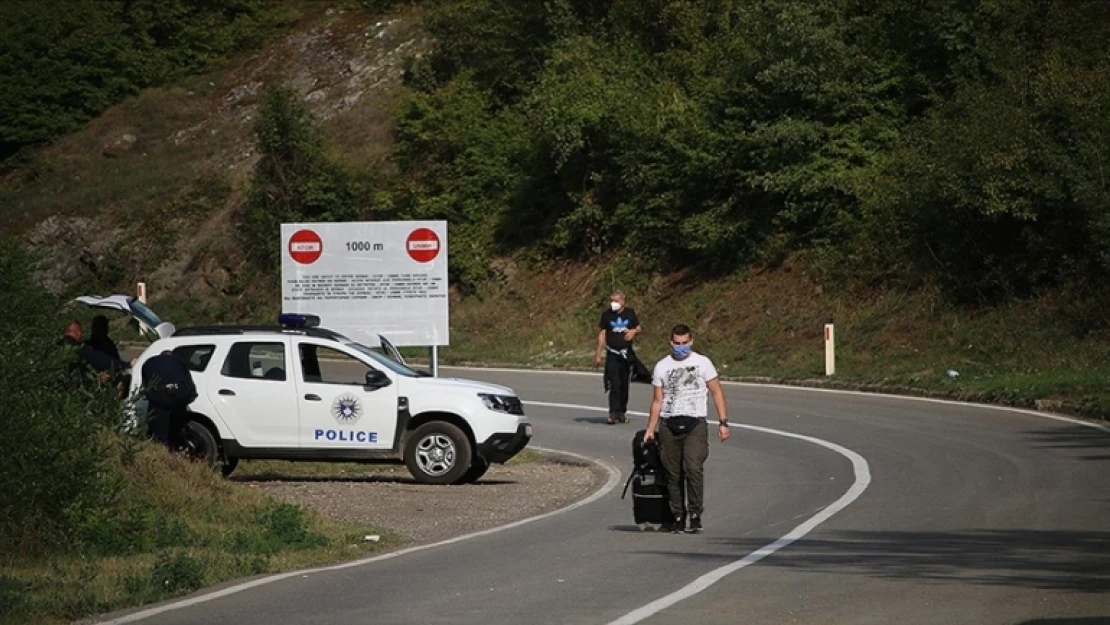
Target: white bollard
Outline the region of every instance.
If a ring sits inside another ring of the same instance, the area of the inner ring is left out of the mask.
[[[832,376],[835,372],[835,338],[833,318],[829,317],[824,327],[825,351],[825,364],[826,376]]]

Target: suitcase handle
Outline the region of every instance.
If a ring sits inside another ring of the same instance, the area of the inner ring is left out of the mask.
[[[622,500],[625,499],[626,494],[629,487],[634,478],[638,475],[638,471],[633,470],[626,481],[626,482],[622,491],[621,498]]]

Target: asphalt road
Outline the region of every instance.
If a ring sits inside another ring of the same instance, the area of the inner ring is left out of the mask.
[[[1110,623],[1110,485],[1110,431],[1013,411],[884,397],[726,384],[731,420],[737,425],[729,442],[711,441],[703,535],[640,534],[633,525],[630,499],[619,499],[620,486],[573,510],[471,539],[337,570],[300,574],[199,602],[158,606],[140,622],[155,624],[537,624],[845,624],[1092,625]],[[443,370],[440,374],[489,380],[514,387],[528,403],[537,446],[574,452],[608,463],[628,475],[632,434],[646,419],[623,426],[605,426],[604,398],[599,375]],[[646,412],[651,388],[636,385],[630,408]]]

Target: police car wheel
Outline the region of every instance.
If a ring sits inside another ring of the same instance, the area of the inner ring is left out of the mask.
[[[238,458],[231,457],[229,458],[225,458],[222,464],[221,468],[221,472],[224,477],[228,477],[233,473],[237,466],[239,462]]]
[[[490,467],[490,463],[482,457],[476,457],[473,461],[470,467],[464,475],[461,482],[466,483],[472,483],[477,481],[484,476]]]
[[[215,437],[204,425],[196,421],[189,421],[184,428],[184,447],[182,451],[192,459],[206,463],[210,466],[215,467],[219,465],[219,449]]]
[[[459,483],[471,466],[472,450],[468,438],[457,426],[443,421],[433,421],[420,426],[408,436],[404,456],[406,465],[414,478],[419,482],[433,484],[450,484]]]

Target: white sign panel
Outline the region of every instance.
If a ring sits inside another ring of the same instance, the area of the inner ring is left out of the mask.
[[[336,331],[368,346],[378,346],[380,334],[397,346],[443,346],[449,344],[447,226],[446,221],[408,221],[282,224],[282,312],[314,314],[320,317],[322,327]]]

